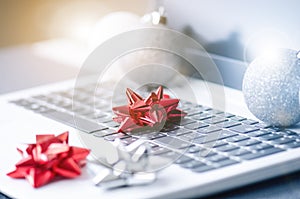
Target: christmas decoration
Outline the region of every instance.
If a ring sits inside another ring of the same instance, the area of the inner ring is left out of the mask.
[[[153,92],[146,98],[144,99],[132,90],[128,88],[126,94],[128,99],[129,105],[122,106],[118,107],[114,107],[113,110],[117,117],[113,118],[115,122],[121,123],[118,132],[127,132],[137,130],[143,130],[143,127],[148,127],[158,129],[162,129],[166,122],[171,121],[179,121],[187,114],[177,108],[180,99],[172,99],[167,95],[163,95],[163,88],[164,87],[160,86],[155,93]]]
[[[84,166],[86,162],[86,158],[90,151],[88,149],[71,146],[68,145],[68,131],[57,136],[51,134],[49,135],[36,135],[36,144],[28,144],[25,150],[17,148],[23,158],[16,165],[16,170],[6,174],[13,178],[26,178],[32,186],[36,188],[44,185],[50,182],[56,177],[74,178],[80,175],[81,171],[80,167]]]
[[[157,156],[153,156],[149,155],[151,147],[148,142],[140,139],[126,146],[121,143],[120,139],[116,139],[113,143],[114,146],[117,151],[117,158],[115,158],[113,162],[108,161],[111,166],[112,167],[104,169],[103,167],[99,167],[97,164],[91,163],[88,166],[89,170],[96,176],[93,179],[93,183],[106,189],[109,189],[127,186],[145,185],[154,182],[156,179],[156,172],[160,169],[165,165],[171,161],[165,157]]]
[[[288,49],[279,49],[276,51],[267,53],[255,59],[249,66],[245,74],[243,82],[243,93],[249,109],[257,118],[271,125],[278,126],[289,126],[298,123],[300,120],[299,94],[300,82],[300,65],[299,52]]]

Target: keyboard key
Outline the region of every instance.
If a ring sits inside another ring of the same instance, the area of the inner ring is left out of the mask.
[[[205,124],[201,122],[196,122],[198,123],[194,123],[186,125],[185,124],[185,128],[192,130],[198,129],[201,128],[209,126],[207,125],[209,124]]]
[[[65,98],[67,98],[72,99],[73,97],[73,89],[70,89],[68,90],[57,92],[52,93],[58,95]]]
[[[196,145],[189,147],[187,151],[189,153],[194,153],[201,152],[199,151],[203,149],[203,148],[198,146],[194,146]]]
[[[127,137],[129,138],[125,138],[121,139],[121,143],[123,143],[125,145],[129,145],[138,140],[137,138],[131,137]]]
[[[188,116],[191,116],[200,114],[204,111],[201,109],[195,108],[193,109],[188,112]]]
[[[228,155],[231,156],[240,156],[246,154],[251,153],[251,152],[243,148],[238,148],[238,149],[227,152]]]
[[[258,158],[270,155],[276,153],[284,151],[284,150],[277,148],[271,147],[273,148],[269,148],[262,150],[261,150],[255,153],[247,154],[240,156],[240,158],[247,160],[255,159]]]
[[[179,109],[187,113],[188,112],[193,109],[191,108],[193,107],[183,106],[178,106]]]
[[[243,125],[234,126],[229,129],[240,133],[246,133],[258,130],[260,129],[254,126],[242,124]]]
[[[203,134],[207,134],[212,132],[221,130],[221,128],[217,126],[213,125],[214,126],[211,125],[203,128],[201,128],[196,130],[197,132]]]
[[[158,145],[151,142],[147,142],[148,144],[148,146],[149,144],[151,148],[160,147]]]
[[[93,104],[93,107],[98,110],[100,111],[104,111],[105,110],[109,107],[110,109],[110,107],[107,103],[100,100],[100,101]]]
[[[37,96],[33,96],[32,98],[42,101],[47,101],[47,96],[45,95],[35,95]]]
[[[90,101],[91,101],[91,96],[83,94],[78,94],[80,95],[74,95],[73,97],[73,101],[79,102],[80,103],[84,103]]]
[[[193,159],[189,157],[182,154],[178,153],[174,151],[172,151],[165,153],[161,154],[162,157],[170,158],[168,159],[174,160],[174,163],[179,164],[186,163],[184,162],[192,161]]]
[[[164,147],[159,146],[157,147],[153,147],[150,152],[150,154],[155,155],[159,155],[169,152],[170,152],[172,151]]]
[[[205,158],[205,159],[211,162],[218,162],[223,160],[228,159],[226,156],[219,154],[217,154],[212,156],[206,157]]]
[[[180,120],[179,125],[183,126],[191,123],[195,123],[197,121],[188,118],[184,118]]]
[[[90,121],[79,117],[76,117],[65,112],[50,112],[48,113],[43,113],[43,115],[50,118],[63,123],[70,126],[78,129],[85,132],[90,133],[101,130],[107,129],[108,128],[95,122]]]
[[[222,122],[228,121],[228,119],[224,117],[213,117],[211,118],[202,120],[202,122],[209,124],[216,124]]]
[[[186,148],[192,146],[192,144],[188,142],[172,137],[168,136],[160,138],[154,140],[154,142],[159,144],[166,145],[166,146],[171,148],[178,149]]]
[[[105,126],[110,127],[112,128],[120,126],[118,125],[120,124],[114,121],[111,121],[109,122],[104,123]]]
[[[249,136],[254,137],[258,137],[264,135],[271,134],[271,132],[264,130],[260,130],[258,131],[254,131],[246,134]]]
[[[289,136],[298,136],[299,139],[300,135],[300,134],[297,133],[293,131],[289,130],[283,130],[285,131],[281,131],[277,133],[283,132]]]
[[[39,105],[39,103],[34,101],[31,99],[20,99],[22,100],[17,100],[12,102],[16,104],[27,108],[29,109],[33,108],[31,109],[34,110],[36,106],[37,108]]]
[[[190,105],[194,108],[192,109],[196,109],[202,111],[202,112],[207,111],[213,109],[211,108],[210,107],[198,104],[192,103],[192,105]]]
[[[251,125],[256,124],[259,122],[251,119],[245,119],[247,120],[242,120],[242,123],[247,125]]]
[[[138,135],[133,133],[132,135],[135,135],[141,138],[144,138],[152,140],[156,139],[167,136],[163,134],[158,132],[153,132],[151,133],[147,133]]]
[[[31,103],[26,106],[22,106],[25,108],[29,110],[31,110],[38,113],[42,113],[51,112],[55,111],[55,110],[39,104],[37,103]]]
[[[204,145],[207,146],[211,146],[215,148],[221,146],[226,145],[229,143],[223,140],[217,140],[219,141],[205,143]]]
[[[195,139],[200,137],[204,137],[206,135],[200,134],[197,132],[189,132],[191,133],[180,135],[179,134],[178,138],[186,141],[190,141],[189,142]]]
[[[256,123],[255,126],[262,129],[272,127],[270,125],[262,122],[258,122],[260,123]]]
[[[292,141],[294,142],[290,142],[283,145],[284,147],[291,148],[296,148],[300,147],[300,141]]]
[[[237,149],[238,147],[234,145],[227,144],[227,145],[217,147],[216,149],[219,151],[225,152]]]
[[[292,137],[296,139],[299,139],[300,137],[300,135],[295,132],[291,131],[278,131],[275,133],[283,136],[285,136]]]
[[[95,86],[91,85],[84,85],[86,86],[82,86],[76,89],[79,90],[77,92],[81,91],[80,92],[90,93],[91,94],[95,92]]]
[[[206,112],[209,112],[210,110],[214,110],[213,109],[207,106],[197,104],[196,107],[196,108]]]
[[[219,140],[229,138],[235,136],[236,138],[238,134],[234,132],[226,130],[221,130],[223,131],[218,131],[208,134],[210,135],[214,133],[214,134],[218,135],[218,138]]]
[[[242,121],[247,119],[245,118],[240,116],[234,115],[236,116],[229,118],[236,121]]]
[[[95,112],[93,111],[95,110],[88,108],[87,108],[83,107],[85,108],[81,108],[77,111],[73,111],[77,113],[75,114],[78,114],[82,116],[85,115],[89,115]]]
[[[272,127],[265,129],[273,132],[283,131],[284,129],[280,127]]]
[[[223,128],[229,128],[234,126],[241,125],[241,123],[237,121],[231,120],[227,120],[229,121],[225,121],[217,124],[216,125]]]
[[[113,141],[118,138],[121,139],[129,138],[130,136],[124,133],[115,133],[117,134],[113,134],[105,136],[104,139],[108,141]]]
[[[261,142],[257,140],[253,139],[248,139],[246,140],[241,141],[239,142],[235,142],[240,146],[249,146],[257,144],[260,144]]]
[[[259,143],[261,144],[252,145],[248,147],[250,150],[258,151],[263,150],[268,148],[272,148],[273,146],[269,144],[265,143]]]
[[[198,138],[196,138],[193,140],[192,141],[193,143],[202,144],[208,142],[210,142],[223,139],[231,137],[237,135],[236,133],[224,130],[220,131],[216,131],[205,135]]]
[[[240,142],[240,141],[249,139],[249,137],[242,135],[236,135],[238,136],[234,136],[226,139],[227,142]]]
[[[180,128],[174,130],[167,132],[166,131],[167,135],[174,136],[178,136],[183,135],[189,133],[193,132],[192,131],[188,129]]]
[[[236,116],[230,113],[224,112],[222,112],[217,115],[219,116],[229,118]]]
[[[217,167],[220,167],[218,168],[223,167],[224,167],[232,165],[238,163],[238,161],[231,159],[228,158],[228,159],[223,160],[219,162],[218,161]]]
[[[72,99],[63,99],[57,103],[56,106],[59,107],[66,109],[67,109],[71,110],[73,105],[74,104],[76,103],[73,103]],[[48,103],[50,103],[49,101]]]
[[[218,135],[214,135],[208,134],[209,135],[204,135],[200,137],[196,138],[190,141],[193,143],[197,144],[201,144],[214,141],[218,140],[219,136],[218,138]]]
[[[71,111],[72,113],[72,103],[68,103],[66,104],[60,105],[60,108],[64,109],[66,111]]]
[[[54,109],[51,109],[45,106],[39,106],[39,108],[34,110],[36,111],[35,112],[43,114],[41,113],[43,113],[55,111]]]
[[[179,157],[175,162],[175,164],[181,164],[189,162],[194,160],[194,159],[189,157],[185,155],[183,155],[179,156]]]
[[[101,130],[107,129],[107,127],[99,124],[95,122],[90,121],[82,118],[74,118],[76,119],[72,121],[75,122],[75,128],[76,128],[85,132],[90,133]]]
[[[28,102],[28,104],[27,105],[23,105],[24,108],[34,111],[38,110],[40,106],[38,103],[32,102]]]
[[[85,115],[85,117],[92,119],[100,118],[104,117],[108,117],[106,116],[108,115],[100,111],[93,111],[95,112]]]
[[[206,119],[214,117],[215,116],[208,113],[202,113],[200,114],[199,114],[191,116],[192,119],[197,120],[197,121]]]
[[[196,153],[195,153],[192,155],[198,158],[204,158],[216,155],[218,154],[209,149],[202,149],[200,152]]]
[[[192,169],[193,173],[194,172],[200,173],[208,171],[215,169],[213,166],[205,165],[204,166],[200,166]]]
[[[52,96],[48,96],[47,101],[47,103],[54,105],[57,105],[58,106],[64,103],[64,99],[56,95],[50,95]]]
[[[102,137],[112,134],[117,133],[115,130],[111,129],[104,129],[104,130],[93,132],[92,134],[97,137]]]
[[[226,117],[221,114],[224,114],[224,112],[216,109],[210,109],[205,111],[206,113],[210,113],[210,114],[214,115],[218,114],[219,117]]]
[[[99,123],[104,123],[111,122],[112,121],[112,117],[107,116],[105,117],[98,118],[95,120]]]
[[[66,106],[63,106],[65,110],[66,109],[68,111],[76,113],[81,111],[85,109],[84,105],[83,107],[82,104],[74,103],[71,104],[67,104]],[[51,104],[54,104],[52,101]],[[59,106],[58,104],[57,106]]]
[[[281,135],[279,135],[274,133],[270,133],[272,134],[268,134],[260,136],[258,137],[264,140],[269,140],[267,141],[277,139],[280,138],[284,137]]]
[[[273,143],[278,144],[284,144],[295,141],[295,139],[290,137],[281,137],[281,138],[273,140],[272,141]]]
[[[56,112],[46,113],[41,114],[51,119],[53,119],[60,122],[68,125],[72,125],[72,127],[74,127],[74,123],[72,122],[71,124],[71,122],[73,119],[73,115],[70,114],[65,112],[61,112],[55,111]]]
[[[180,165],[181,167],[189,169],[192,169],[204,166],[206,166],[206,164],[200,161],[194,160],[190,161],[189,161]]]
[[[202,152],[194,154],[193,154],[195,157],[200,158],[204,158],[204,159],[211,156],[218,155],[218,153],[212,151],[208,152],[207,150]]]
[[[190,155],[194,155],[196,157],[206,157],[214,155],[215,155],[217,154],[210,149],[204,148],[199,146],[195,146],[195,145],[193,146],[188,148],[186,152],[192,154]]]

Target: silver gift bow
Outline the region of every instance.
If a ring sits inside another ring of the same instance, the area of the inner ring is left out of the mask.
[[[93,183],[98,186],[105,187],[103,188],[109,189],[126,186],[141,185],[150,184],[156,180],[157,172],[160,166],[165,165],[168,161],[168,159],[162,157],[154,156],[149,156],[149,154],[151,147],[147,141],[140,139],[127,146],[123,145],[120,140],[121,139],[116,139],[113,143],[113,145],[117,151],[117,157],[111,158],[106,158],[106,161],[110,167],[100,169],[97,165],[89,164],[89,168],[95,173],[95,177],[93,179]]]

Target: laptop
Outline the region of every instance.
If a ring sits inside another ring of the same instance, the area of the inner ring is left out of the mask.
[[[0,118],[2,134],[1,157],[1,180],[0,191],[14,198],[51,198],[59,196],[69,198],[73,197],[106,198],[177,198],[200,197],[239,187],[299,170],[300,155],[300,128],[284,129],[270,126],[256,119],[247,109],[241,91],[237,90],[241,88],[242,75],[247,65],[243,57],[232,52],[231,56],[227,50],[217,53],[218,49],[226,49],[224,42],[205,42],[200,40],[195,29],[197,20],[193,22],[190,15],[198,16],[199,12],[194,9],[199,3],[193,0],[186,6],[182,6],[183,1],[165,1],[163,6],[168,10],[168,26],[176,30],[183,32],[197,40],[209,49],[209,53],[192,46],[184,46],[189,42],[193,41],[181,33],[172,30],[158,29],[152,30],[146,29],[130,31],[118,36],[110,42],[121,41],[126,47],[126,38],[140,39],[139,34],[147,38],[154,35],[166,38],[179,38],[180,47],[176,47],[190,63],[175,62],[183,64],[201,65],[196,70],[190,70],[185,74],[175,71],[169,66],[153,64],[139,67],[132,73],[122,76],[117,80],[111,81],[109,77],[104,78],[98,74],[91,75],[91,70],[84,71],[92,65],[94,58],[98,58],[103,46],[97,49],[90,55],[76,79],[21,91],[1,96],[0,102],[1,110]],[[129,87],[144,96],[164,82],[165,92],[173,98],[180,98],[179,108],[186,112],[187,116],[178,123],[142,135],[151,145],[150,155],[168,158],[172,160],[169,164],[159,170],[156,181],[148,185],[124,187],[119,189],[108,190],[93,185],[92,180],[95,174],[86,167],[80,177],[70,180],[61,180],[38,189],[33,189],[27,182],[8,178],[5,174],[10,171],[19,159],[15,147],[21,143],[31,143],[37,134],[59,133],[70,130],[70,143],[74,145],[90,147],[94,150],[103,150],[103,146],[92,146],[87,144],[84,139],[96,141],[103,140],[109,143],[118,138],[125,145],[130,145],[141,138],[140,134],[131,132],[127,133],[117,133],[119,124],[112,120],[113,114],[112,107],[126,103],[125,88]],[[145,72],[157,71],[161,73],[179,74],[184,80],[175,80],[173,76],[166,83],[164,78],[151,76],[158,79],[147,84],[151,75]],[[188,9],[177,24],[175,13],[182,13],[182,9]],[[206,76],[207,68],[215,71],[217,75]],[[237,5],[235,0],[225,4]],[[183,27],[184,20],[191,24]],[[190,71],[194,74],[198,71],[200,75],[190,75]],[[137,74],[147,77],[138,79]],[[168,51],[166,57],[172,57],[175,53],[170,56]],[[211,16],[206,12],[207,20]],[[101,61],[107,59],[109,53]],[[129,46],[134,40],[129,40]]]

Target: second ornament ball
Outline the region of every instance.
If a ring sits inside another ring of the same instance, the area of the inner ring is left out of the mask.
[[[249,66],[245,74],[243,82],[243,92],[246,103],[250,111],[259,119],[271,125],[285,127],[297,124],[300,120],[300,103],[299,99],[300,77],[300,63],[299,52],[291,49],[279,49],[273,52],[269,52],[255,59]]]

